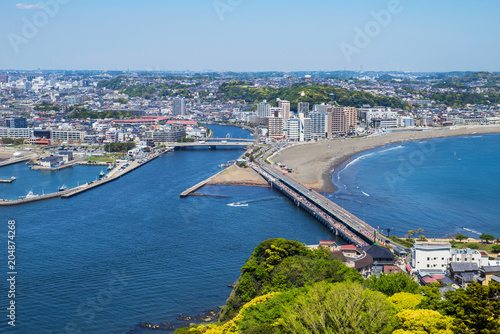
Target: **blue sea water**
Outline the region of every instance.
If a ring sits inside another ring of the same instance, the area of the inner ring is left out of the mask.
[[[224,304],[231,290],[227,285],[234,283],[245,260],[262,240],[275,237],[294,239],[310,244],[325,240],[335,240],[328,230],[271,188],[208,186],[202,192],[227,197],[200,197],[178,198],[181,192],[219,171],[217,165],[239,157],[245,151],[230,149],[186,149],[167,154],[113,182],[71,198],[42,201],[22,206],[0,208],[0,333],[151,333],[138,325],[143,322],[153,323],[174,322],[179,313],[194,315]],[[31,190],[40,193],[53,191],[63,183],[73,186],[88,179],[93,180],[101,168],[82,167],[70,168],[48,175],[28,170],[24,164],[0,168],[1,177],[17,176],[18,180],[1,188],[5,196],[16,198]],[[8,291],[7,276],[7,223],[9,219],[16,219],[16,328],[7,324]],[[217,137],[251,137],[247,131],[234,127],[210,126]],[[236,201],[249,206],[228,206]]]
[[[409,142],[392,145],[359,154],[334,172],[332,179],[339,190],[333,194],[328,195],[331,199],[375,227],[387,233],[387,229],[399,236],[404,236],[409,230],[424,229],[424,236],[437,237],[461,233],[475,237],[482,233],[489,233],[500,238],[500,173],[500,134],[445,138],[418,142]]]

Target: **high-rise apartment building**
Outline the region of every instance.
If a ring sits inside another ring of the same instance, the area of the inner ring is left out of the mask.
[[[286,121],[285,122],[287,129],[287,136],[290,141],[297,141],[302,142],[311,140],[311,119],[305,117],[304,113],[299,113],[296,118],[292,118]]]
[[[278,105],[282,112],[282,116],[284,120],[286,120],[290,119],[291,115],[290,106],[290,102],[285,100],[278,100]]]
[[[312,112],[308,114],[311,121],[311,136],[314,138],[318,139],[325,138],[327,137],[328,127],[328,113],[326,112]]]
[[[257,109],[257,117],[262,119],[264,118],[274,116],[272,115],[271,114],[271,105],[266,101],[268,100],[264,100],[264,101],[258,104]]]
[[[279,138],[283,137],[283,118],[281,117],[269,117],[268,120],[269,133],[269,137],[275,138],[279,137]]]
[[[355,108],[351,107],[331,107],[332,111],[328,113],[329,118],[328,123],[328,136],[331,137],[335,135],[345,135],[353,132],[356,130],[357,120],[357,112]]]
[[[314,113],[315,112],[322,113],[326,113],[327,111],[327,105],[323,103],[321,104],[315,104],[313,108]]]
[[[304,117],[308,117],[309,113],[309,103],[307,102],[298,102],[297,108],[297,112],[300,113],[302,113],[306,116]]]
[[[283,117],[282,111],[281,108],[277,107],[270,107],[270,115],[271,113],[270,117]]]
[[[182,97],[178,97],[173,99],[173,115],[184,115],[186,114],[185,103],[185,99]]]

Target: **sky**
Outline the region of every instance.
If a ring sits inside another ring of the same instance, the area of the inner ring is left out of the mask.
[[[37,1],[2,0],[0,4],[0,69],[27,70],[43,69],[87,70],[180,71],[298,71],[341,70],[438,72],[455,71],[500,71],[500,19],[500,0],[312,0],[308,1],[284,0],[52,0]]]

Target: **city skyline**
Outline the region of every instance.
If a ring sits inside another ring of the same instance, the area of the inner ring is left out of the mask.
[[[294,71],[345,70],[386,71],[391,70],[432,72],[461,71],[500,71],[495,59],[499,53],[500,47],[492,43],[500,26],[495,17],[500,7],[499,3],[492,1],[473,3],[465,1],[415,2],[409,0],[340,2],[317,1],[313,7],[296,1],[264,3],[263,1],[225,0],[174,2],[149,1],[147,5],[129,1],[109,1],[105,2],[68,0],[26,1],[22,2],[8,0],[0,4],[5,19],[0,23],[1,68],[16,70],[114,70],[155,71],[209,70],[218,71]]]

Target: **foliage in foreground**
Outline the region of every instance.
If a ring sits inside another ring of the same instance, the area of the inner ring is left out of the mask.
[[[363,281],[357,272],[332,259],[326,250],[310,250],[298,242],[281,239],[271,239],[260,244],[242,269],[242,275],[229,299],[220,324],[200,325],[177,330],[176,333],[214,334],[223,333],[262,334],[287,333],[339,333],[448,334],[489,334],[500,333],[500,285],[492,281],[488,287],[473,283],[466,289],[447,292],[443,300],[437,284],[420,287],[409,277],[403,274],[382,275]]]
[[[322,248],[315,250],[310,250],[300,242],[281,239],[270,239],[263,242],[256,247],[252,255],[241,269],[241,275],[221,313],[220,319],[224,321],[233,317],[245,303],[258,296],[276,291],[282,292],[295,288],[299,288],[316,282],[323,281],[331,283],[346,281],[362,281],[362,277],[356,270],[349,268],[339,261],[332,258],[327,250]]]
[[[265,300],[270,296],[274,296],[264,303],[261,302],[263,297],[258,297],[245,305],[234,319],[222,325],[197,326],[188,330],[178,331],[178,333],[205,333],[209,334],[228,333],[243,333],[247,334],[268,333],[371,333],[390,334],[397,324],[394,310],[386,296],[381,293],[365,289],[359,283],[347,282],[333,284],[324,282],[320,282],[308,287],[293,290],[275,295],[265,295]]]

